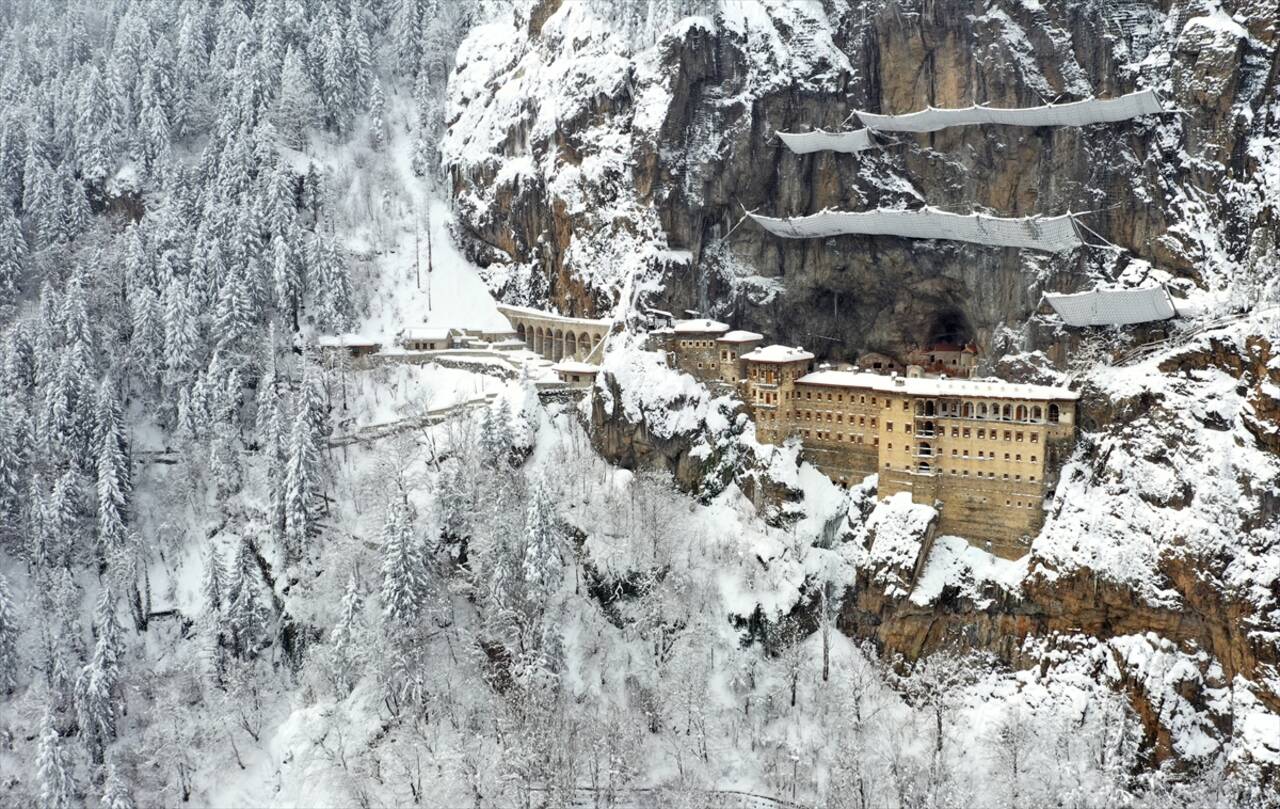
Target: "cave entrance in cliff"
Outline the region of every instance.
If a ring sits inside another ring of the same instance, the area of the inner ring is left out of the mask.
[[[974,331],[967,317],[963,311],[955,307],[942,307],[933,314],[927,334],[925,348],[931,348],[938,345],[948,345],[962,347],[974,341]]]

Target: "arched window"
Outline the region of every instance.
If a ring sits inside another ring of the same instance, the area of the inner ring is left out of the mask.
[[[564,337],[563,356],[569,358],[576,357],[577,347],[577,336],[572,332],[568,332]]]
[[[927,400],[925,403],[925,415],[932,416],[936,414],[936,408],[934,400]]]
[[[1040,421],[1043,417],[1043,413],[1042,408],[1038,405],[1032,407],[1032,420],[1036,421]]]
[[[974,409],[973,404],[969,402],[965,402],[963,406],[963,416],[966,418],[972,418],[974,414]],[[985,409],[985,404],[981,408]]]
[[[545,354],[545,334],[543,328],[538,326],[534,334],[534,343],[533,347],[534,351],[540,354]]]
[[[523,323],[518,323],[516,331],[518,339],[523,342],[527,342],[526,337],[526,331]]]
[[[978,418],[985,419],[988,415],[988,407],[986,403],[980,403],[978,406]],[[970,408],[973,406],[966,403],[966,408]]]
[[[1050,403],[1048,410],[1048,421],[1051,423],[1059,423],[1060,417],[1060,413],[1058,405],[1055,403]]]
[[[925,461],[920,461],[917,466],[917,472],[928,474],[932,472],[931,465]]]
[[[1027,408],[1023,405],[1018,405],[1016,411],[1016,420],[1021,421],[1026,421],[1027,417]]]
[[[915,411],[916,415],[921,416],[925,415],[925,403],[922,401],[916,401]]]
[[[919,448],[918,455],[930,457],[933,455],[931,445],[927,442],[923,442],[918,445]]]
[[[578,351],[583,359],[590,351],[591,345],[589,333],[584,332],[579,335],[578,342]]]
[[[1012,414],[1012,406],[1006,403],[1003,407],[1002,416],[1002,420],[1006,421],[1011,420]]]

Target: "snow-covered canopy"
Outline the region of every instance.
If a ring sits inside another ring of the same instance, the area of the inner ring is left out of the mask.
[[[595,374],[599,372],[600,368],[598,365],[569,360],[556,363],[552,367],[553,371],[560,373]]]
[[[792,218],[776,218],[749,214],[755,221],[775,235],[787,238],[822,238],[844,234],[896,236],[904,238],[945,239],[992,246],[1024,248],[1052,252],[1067,251],[1083,245],[1070,214],[1052,217],[999,218],[977,214],[961,215],[928,208],[917,210],[879,210],[863,212],[824,211],[808,216]]]
[[[1044,293],[1044,297],[1066,324],[1073,326],[1125,325],[1173,318],[1176,314],[1176,310],[1166,290],[1161,286],[1123,290],[1096,290],[1089,292],[1073,294]]]
[[[776,132],[778,136],[793,153],[804,154],[827,150],[844,153],[854,153],[870,149],[877,146],[870,130],[864,129],[841,132],[830,132],[819,129],[808,132],[798,133]]]
[[[935,131],[954,126],[988,124],[1022,126],[1078,126],[1119,121],[1164,112],[1154,90],[1146,89],[1111,99],[1090,99],[1062,104],[1054,104],[1025,108],[995,108],[980,106],[941,109],[930,107],[921,111],[898,115],[877,114],[859,111],[855,113],[865,126],[872,130],[914,132],[919,133]]]

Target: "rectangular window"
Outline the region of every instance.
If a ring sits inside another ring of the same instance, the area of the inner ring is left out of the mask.
[[[1011,431],[1004,431],[1004,439],[1006,442],[1011,440]]]
[[[1016,441],[1021,442],[1024,440],[1024,434],[1021,430],[1016,433]]]
[[[908,423],[904,425],[904,432],[908,434],[912,434],[912,425]]]
[[[1035,482],[1036,480],[1036,476],[1032,475],[1028,477],[1030,482]]]
[[[1038,443],[1039,435],[1033,432],[1030,437],[1030,443]]]
[[[977,439],[986,439],[986,433],[985,429],[978,429],[977,434]]]
[[[1031,456],[1030,457],[1030,462],[1035,463],[1037,460],[1037,456],[1033,455]]]
[[[890,433],[894,431],[894,427],[893,422],[886,422],[886,432],[890,432]]]
[[[902,409],[904,412],[909,411],[909,401],[904,399],[902,402]]]
[[[959,428],[953,426],[951,429],[951,437],[959,437]]]
[[[1010,454],[1005,452],[1003,457],[1005,461],[1009,461],[1010,459]]]
[[[1017,454],[1016,456],[1015,454],[1015,459],[1017,462],[1021,462],[1022,458],[1021,454]]]

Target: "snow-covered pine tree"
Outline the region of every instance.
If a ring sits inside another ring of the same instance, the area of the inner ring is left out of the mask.
[[[412,530],[409,507],[402,493],[396,495],[389,504],[383,532],[381,599],[384,631],[391,637],[403,632],[419,618],[426,603],[428,591],[427,569],[422,545]]]
[[[226,592],[226,625],[229,640],[233,654],[240,659],[250,659],[256,656],[259,645],[267,633],[267,616],[260,598],[260,572],[251,544],[247,538],[242,538],[237,547],[230,570]]]
[[[48,704],[42,720],[36,756],[37,806],[41,809],[71,809],[75,798],[75,785],[72,778],[71,765],[62,747],[54,719],[54,708]]]
[[[285,143],[294,148],[300,148],[304,145],[306,129],[316,124],[316,111],[319,107],[319,100],[310,77],[297,50],[290,46],[285,53],[280,81],[280,89],[273,112],[272,120]]]
[[[21,534],[21,516],[26,483],[30,472],[28,464],[30,460],[28,426],[25,408],[12,396],[0,396],[0,543],[9,543],[11,547],[19,547]]]
[[[495,403],[486,409],[481,422],[480,447],[483,461],[488,469],[506,467],[510,460],[513,444],[510,406],[505,398],[499,397]]]
[[[290,438],[283,490],[283,525],[284,555],[287,562],[293,563],[305,558],[311,538],[318,532],[316,506],[319,471],[318,437],[304,401],[296,412]]]
[[[203,558],[204,566],[201,579],[202,610],[200,624],[206,647],[205,651],[214,681],[220,683],[225,675],[227,638],[224,628],[224,607],[229,606],[226,600],[228,592],[227,574],[222,558],[211,542],[207,547]]]
[[[363,656],[362,643],[363,635],[362,614],[364,599],[360,592],[357,578],[353,570],[349,578],[343,596],[338,620],[332,632],[328,659],[329,674],[336,690],[343,695],[349,693],[358,679]]]
[[[18,682],[19,658],[17,643],[19,634],[18,620],[7,579],[0,573],[0,694],[12,693]]]
[[[98,805],[98,809],[136,809],[136,805],[126,782],[115,763],[109,761],[106,766],[106,775]]]
[[[385,99],[381,83],[376,77],[371,80],[368,106],[370,142],[374,151],[382,152],[386,144]],[[3,261],[2,247],[0,247],[0,262]],[[0,222],[0,228],[4,227]]]
[[[124,547],[130,495],[132,487],[127,445],[114,383],[108,377],[99,390],[95,429],[97,464],[98,543],[100,551],[107,559]]]
[[[535,483],[530,494],[525,524],[525,548],[522,569],[524,580],[528,588],[530,597],[538,608],[544,608],[549,598],[559,587],[563,573],[562,547],[563,541],[562,533],[554,512],[554,506],[544,480]]]
[[[93,763],[103,763],[106,747],[115,739],[120,654],[121,650],[120,628],[115,616],[114,599],[108,587],[103,589],[98,605],[98,636],[92,658],[81,670],[75,685],[76,708],[81,738]]]
[[[0,199],[0,307],[9,304],[16,300],[27,252],[27,245],[17,218],[7,202]]]

